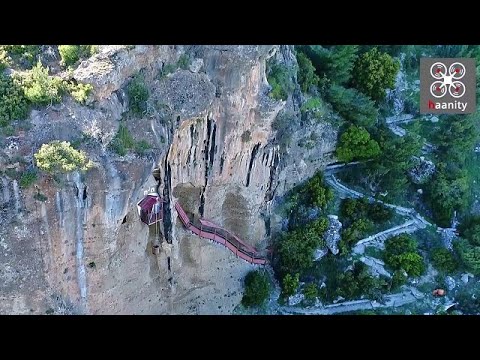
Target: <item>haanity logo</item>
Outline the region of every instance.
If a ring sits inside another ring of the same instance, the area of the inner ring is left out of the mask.
[[[420,97],[420,113],[453,114],[463,114],[475,112],[476,107],[475,101],[476,97],[475,91],[476,85],[476,75],[474,58],[422,58],[420,61],[421,92]]]

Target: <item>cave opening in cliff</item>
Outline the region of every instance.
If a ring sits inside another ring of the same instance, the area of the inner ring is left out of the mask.
[[[123,218],[122,223],[123,224],[125,224],[127,221],[127,215]]]

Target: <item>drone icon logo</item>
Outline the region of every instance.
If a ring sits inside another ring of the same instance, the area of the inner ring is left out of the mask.
[[[447,66],[441,62],[435,62],[430,68],[430,75],[437,80],[432,83],[430,87],[430,94],[436,98],[441,98],[447,94],[447,87],[450,95],[454,98],[461,98],[465,93],[465,84],[460,80],[465,76],[466,72],[465,66],[459,62],[452,63],[448,69],[448,75],[447,72]]]

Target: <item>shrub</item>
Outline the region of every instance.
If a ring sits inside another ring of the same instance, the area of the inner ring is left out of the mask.
[[[0,127],[7,127],[12,120],[23,119],[28,115],[29,109],[29,104],[17,79],[14,79],[9,76],[0,73]]]
[[[341,296],[348,300],[355,299],[365,294],[370,298],[377,298],[384,283],[383,279],[377,279],[370,275],[368,268],[364,263],[358,261],[353,263],[353,269],[338,273],[336,281],[337,285],[330,295],[331,299],[337,296]]]
[[[311,86],[315,86],[319,83],[319,78],[315,72],[315,68],[309,58],[302,52],[298,52],[296,56],[299,68],[297,73],[298,81],[303,92],[307,92]]]
[[[40,45],[2,45],[0,48],[0,63],[3,57],[5,63],[13,62],[22,66],[26,68],[31,68],[40,52]]]
[[[464,266],[470,271],[476,275],[480,275],[480,246],[476,246],[471,244],[466,240],[461,238],[454,242],[454,246]]]
[[[259,306],[263,305],[268,298],[271,290],[270,284],[268,278],[266,274],[259,271],[252,271],[247,274],[244,281],[245,285],[245,291],[242,300],[242,304],[247,307]]]
[[[250,130],[246,130],[246,131],[242,133],[241,138],[242,142],[249,142],[251,139],[251,134]]]
[[[454,255],[447,249],[443,248],[437,248],[432,251],[431,258],[433,264],[437,270],[443,271],[449,273],[454,272],[458,268],[458,264],[456,260]]]
[[[419,276],[425,272],[425,265],[423,259],[420,254],[417,253],[417,245],[415,240],[409,235],[405,234],[401,234],[388,239],[385,243],[384,259],[386,264],[395,270],[404,270],[410,276]]]
[[[119,155],[122,156],[126,155],[127,150],[134,148],[135,144],[135,141],[130,133],[128,129],[124,124],[120,124],[118,131],[114,138],[112,140],[110,144],[111,149]]]
[[[381,152],[379,145],[375,140],[371,139],[370,135],[365,128],[352,125],[340,136],[339,144],[336,150],[336,155],[340,161],[349,162],[355,160],[364,160],[377,157]]]
[[[316,284],[312,283],[309,284],[304,287],[303,292],[305,299],[309,301],[314,300],[318,295],[318,288]]]
[[[341,239],[339,244],[340,252],[344,254],[348,253],[355,244],[357,242],[367,235],[373,228],[373,224],[370,220],[361,218],[354,221],[351,225],[347,227],[342,229],[341,235]]]
[[[85,153],[77,150],[72,147],[69,142],[56,140],[47,144],[43,144],[38,152],[34,154],[35,159],[39,168],[51,174],[65,173],[77,170],[85,171],[89,169],[92,165],[91,161],[89,161]]]
[[[459,231],[461,236],[469,241],[470,244],[473,245],[480,246],[480,216],[474,216],[466,219],[458,226]]]
[[[177,67],[183,69],[183,70],[187,70],[191,63],[190,58],[187,54],[182,54],[177,62]]]
[[[130,109],[133,113],[139,115],[143,114],[146,110],[146,103],[148,99],[149,95],[148,89],[145,85],[143,76],[137,74],[130,82],[127,87],[127,94],[129,99]]]
[[[86,101],[89,95],[93,89],[93,86],[90,84],[84,84],[80,83],[76,84],[70,83],[68,85],[67,83],[67,88],[71,96],[78,102],[82,104],[84,104]]]
[[[352,198],[342,199],[340,206],[340,212],[342,223],[347,226],[356,220],[364,218],[368,218],[368,219],[378,223],[385,222],[391,219],[394,215],[394,211],[379,202],[370,203],[366,198],[354,199]]]
[[[67,66],[73,65],[74,64],[79,60],[80,56],[79,54],[80,50],[80,46],[76,45],[59,45],[58,48],[61,58],[62,63]]]
[[[33,197],[34,199],[39,201],[44,202],[49,198],[43,194],[39,192],[37,192]]]
[[[144,140],[139,140],[141,141],[136,142],[134,146],[134,151],[139,155],[143,155],[147,152],[146,151],[150,149],[151,147],[150,143]]]
[[[87,58],[95,54],[98,50],[98,46],[94,45],[59,45],[58,48],[61,58],[62,63],[66,66],[70,66],[75,64],[79,60],[83,58]]]
[[[26,171],[28,172],[24,172],[20,178],[20,187],[23,188],[27,188],[34,184],[37,179],[37,173],[33,171]]]
[[[400,67],[399,61],[391,57],[390,54],[379,52],[377,48],[374,48],[363,54],[356,59],[352,76],[355,87],[376,101],[383,100],[386,94],[386,89],[394,87],[397,73]]]
[[[26,76],[22,81],[22,85],[26,98],[34,104],[43,105],[47,105],[53,103],[60,102],[63,89],[63,83],[61,79],[57,77],[52,77],[48,75],[49,71],[49,68],[44,68],[39,61]]]
[[[393,274],[391,281],[391,290],[395,290],[397,289],[401,286],[405,284],[406,284],[408,278],[406,274],[403,270],[396,270]]]
[[[281,237],[279,243],[278,252],[280,259],[280,269],[283,274],[301,273],[312,266],[314,260],[313,255],[314,250],[320,247],[324,244],[323,235],[328,226],[328,222],[325,218],[321,218],[307,224],[303,227],[288,232]]]
[[[282,282],[282,294],[284,297],[288,297],[294,295],[297,290],[299,286],[299,274],[297,273],[293,276],[290,274],[286,274],[283,279]]]
[[[292,92],[294,88],[294,84],[292,78],[292,72],[285,66],[278,64],[273,64],[269,70],[267,76],[268,82],[272,88],[269,96],[277,100],[287,100],[288,94]]]
[[[324,209],[327,205],[333,198],[333,192],[325,183],[321,172],[317,172],[313,177],[309,179],[301,189],[300,194],[303,198],[303,202],[307,205]]]
[[[314,97],[309,99],[302,105],[300,110],[303,112],[313,111],[318,112],[316,111],[324,112],[324,105],[321,99],[317,97]]]
[[[168,75],[169,74],[174,72],[177,68],[178,67],[174,64],[164,64],[160,72],[159,73],[160,78],[162,78]]]

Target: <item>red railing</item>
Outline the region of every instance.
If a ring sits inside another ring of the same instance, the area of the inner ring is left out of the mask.
[[[200,219],[200,228],[193,224],[184,210],[178,202],[174,205],[181,221],[188,230],[199,236],[216,242],[225,246],[239,257],[249,262],[250,263],[262,265],[266,263],[266,259],[262,256],[259,255],[255,248],[245,243],[235,235],[207,220]]]

